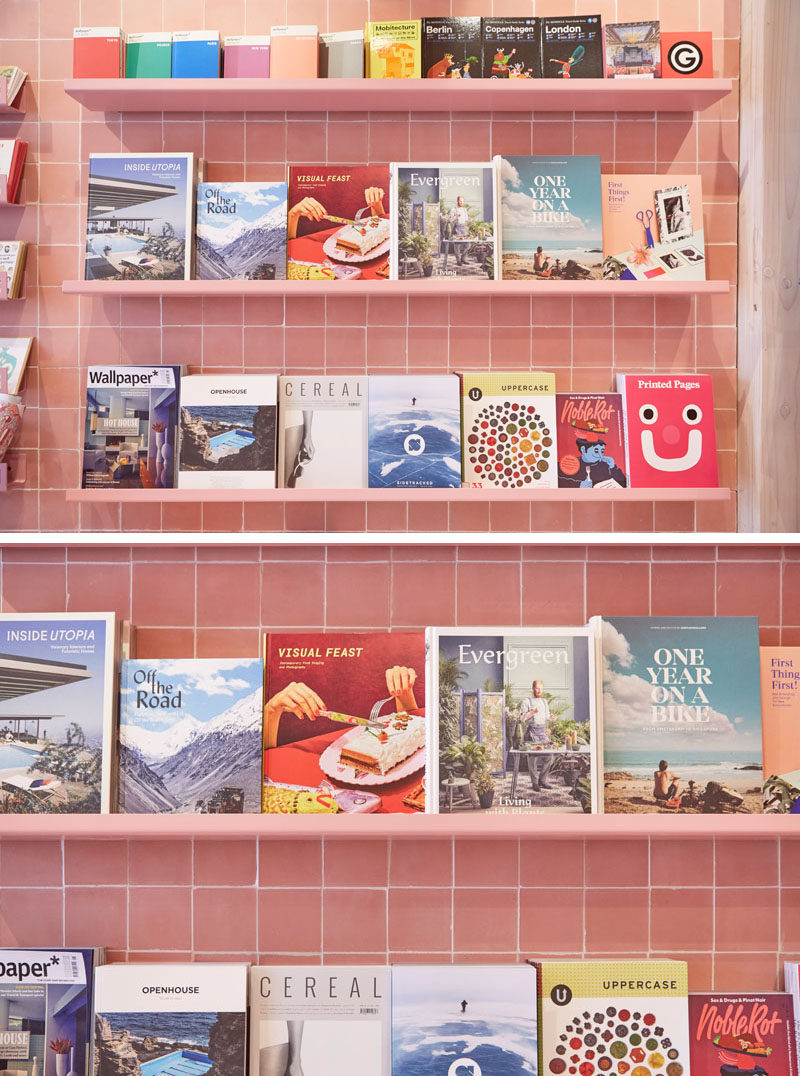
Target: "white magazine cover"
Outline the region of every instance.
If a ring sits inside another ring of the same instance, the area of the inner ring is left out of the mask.
[[[363,376],[307,375],[283,375],[279,382],[278,486],[285,488],[313,489],[362,488],[367,486],[367,378]]]

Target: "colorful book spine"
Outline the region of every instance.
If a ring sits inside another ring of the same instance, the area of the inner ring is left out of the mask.
[[[220,73],[220,40],[218,31],[179,31],[172,34],[172,78],[218,78]]]
[[[266,78],[270,76],[270,35],[239,35],[225,37],[223,43],[223,70],[225,78]]]
[[[126,78],[170,78],[172,71],[172,34],[167,32],[129,34],[127,42],[125,73]]]
[[[319,54],[318,29],[317,25],[283,25],[272,27],[270,35],[270,77],[274,79],[308,79],[318,77]]]
[[[124,35],[119,27],[84,27],[75,29],[73,33],[73,78],[119,78],[123,72],[124,56]]]

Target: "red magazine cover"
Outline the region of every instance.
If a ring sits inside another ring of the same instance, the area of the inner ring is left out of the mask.
[[[627,448],[627,472],[630,486],[636,488],[664,488],[668,487],[711,488],[718,486],[718,477],[712,380],[710,375],[638,374],[621,375],[617,375],[617,386],[622,396]]]
[[[389,279],[390,223],[389,217],[390,171],[388,164],[367,166],[310,164],[289,166],[287,241],[287,279]]]
[[[691,1076],[797,1076],[797,1058],[792,994],[775,992],[762,994],[732,994],[698,993],[689,995],[690,1051]]]
[[[266,633],[264,640],[265,683],[263,811],[270,813],[407,812],[423,810],[427,736],[425,709],[425,636],[420,632],[396,632]]]
[[[627,488],[624,433],[621,396],[616,393],[572,393],[556,393],[556,442],[558,453],[558,488]]]

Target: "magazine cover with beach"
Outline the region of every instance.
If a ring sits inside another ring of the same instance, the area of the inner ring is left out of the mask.
[[[602,753],[605,776],[605,813],[757,813],[761,811],[762,760],[758,625],[755,617],[622,617],[594,620],[601,632],[602,666]]]

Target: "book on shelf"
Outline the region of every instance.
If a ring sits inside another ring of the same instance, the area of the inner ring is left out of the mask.
[[[1,139],[0,144],[0,177],[4,177],[6,182],[6,199],[8,203],[16,203],[28,146],[28,142],[18,139]]]
[[[270,74],[270,35],[233,35],[223,38],[223,73],[225,78],[267,78]]]
[[[391,996],[392,1076],[416,1076],[421,1073],[483,1074],[522,1073],[537,1076],[537,971],[528,964],[496,964],[442,963],[414,964],[394,963],[391,967]]]
[[[481,21],[482,51],[482,77],[496,79],[520,79],[539,78],[541,74],[539,31],[539,19],[533,16],[525,17],[498,16],[494,17],[483,17]]]
[[[5,298],[12,299],[20,297],[28,248],[28,242],[16,240],[0,240],[0,273],[6,273],[6,291]]]
[[[764,793],[764,811],[771,813],[788,813],[800,814],[800,647],[781,646],[760,648]]]
[[[718,486],[718,475],[713,396],[713,383],[711,375],[689,374],[617,374],[617,388],[622,397],[626,439],[627,469],[630,485],[635,488],[667,488],[673,486],[692,488],[712,488]]]
[[[687,963],[677,960],[598,960],[564,961],[547,959],[535,962],[539,971],[539,1072],[560,1076],[573,1067],[579,1072],[633,1072],[664,1073],[675,1076],[690,1072],[690,1048],[687,1003]]]
[[[4,461],[7,453],[20,427],[25,410],[25,406],[19,396],[0,392],[0,464]]]
[[[178,366],[94,366],[87,369],[86,411],[82,471],[82,488],[174,489],[178,457],[178,393],[182,368]]]
[[[272,374],[238,374],[234,375],[195,375],[182,378],[180,386],[180,451],[178,469],[178,487],[192,489],[238,488],[243,489],[274,489],[276,485],[277,376]]]
[[[264,637],[265,690],[263,811],[267,813],[407,813],[424,809],[427,744],[427,723],[425,713],[425,632],[382,632],[340,632],[266,633]]]
[[[364,53],[364,30],[354,30],[319,34],[319,78],[363,78],[365,58]]]
[[[605,24],[605,78],[661,78],[661,68],[660,22],[656,19],[643,21]]]
[[[221,53],[220,48],[220,39],[218,31],[204,30],[188,31],[175,31],[172,35],[171,78],[218,78],[220,74]]]
[[[123,1063],[132,1071],[181,1073],[202,1076],[212,1071],[230,1076],[245,1076],[247,1056],[247,1001],[248,965],[244,963],[119,963],[103,965],[95,971],[94,1076],[118,1076]]]
[[[792,993],[770,992],[759,993],[706,992],[689,994],[690,1059],[692,1076],[741,1076],[751,1072],[761,1076],[771,1073],[779,1073],[783,1076],[797,1076],[798,1066],[795,1014]]]
[[[604,58],[602,20],[600,15],[569,15],[558,17],[542,16],[539,21],[540,36],[541,68],[543,78],[582,79],[602,79],[604,75]]]
[[[536,281],[601,279],[603,256],[602,216],[599,156],[569,156],[557,158],[537,156],[497,156],[500,239],[503,278]]]
[[[594,617],[591,621],[597,632],[598,718],[601,766],[605,775],[605,813],[760,813],[762,809],[762,750],[758,634],[758,620],[754,617],[721,617],[669,616],[665,617]]]
[[[88,78],[115,79],[120,78],[124,70],[125,37],[120,27],[87,27],[75,28],[73,32],[73,78],[79,79]]]
[[[368,21],[365,28],[365,73],[367,78],[376,79],[417,79],[422,77],[422,58],[421,19],[410,19],[402,21]]]
[[[319,50],[317,25],[282,25],[272,27],[270,34],[270,77],[274,79],[318,78]]]
[[[800,963],[789,961],[783,961],[784,985],[786,992],[791,994],[793,1003],[795,1031],[795,1039],[797,1046],[797,1058],[798,1070],[800,1070]]]
[[[482,488],[557,488],[555,377],[553,373],[512,371],[505,373],[466,373],[461,374],[462,404],[463,479],[465,485]]]
[[[287,279],[323,279],[331,281],[357,279],[388,279],[390,244],[390,165],[338,165],[307,164],[290,166],[288,184]]]
[[[7,378],[7,386],[5,391],[9,394],[16,395],[20,392],[22,378],[33,344],[33,337],[0,337],[0,370],[5,370]],[[2,390],[2,383],[0,379],[0,390]]]
[[[6,104],[12,106],[17,97],[27,77],[27,72],[17,66],[11,65],[0,66],[0,79],[4,79],[6,83]]]
[[[482,51],[481,18],[477,16],[442,16],[423,18],[421,22],[421,75],[428,79],[473,79],[482,77]]]
[[[367,378],[363,376],[324,375],[280,375],[279,380],[278,485],[284,488],[312,489],[363,488],[367,486]]]
[[[439,791],[430,808],[441,813],[481,812],[495,814],[559,813],[589,813],[597,810],[594,632],[586,626],[573,628],[428,628],[427,634],[429,661],[426,713],[430,715],[431,777]]]
[[[125,54],[125,78],[159,78],[163,79],[172,77],[172,42],[173,36],[171,32],[156,32],[132,33],[127,36]]]
[[[194,183],[196,176],[196,162],[193,153],[168,153],[134,154],[90,154],[89,163],[87,227],[85,263],[85,280],[146,280],[191,279],[195,210]]]
[[[713,35],[711,31],[684,30],[666,32],[662,29],[661,36],[662,78],[714,78],[713,58]]]
[[[0,966],[3,972],[2,983],[3,1028],[0,1034],[0,1047],[7,1068],[41,1076],[55,1076],[59,1073],[87,1074],[92,1072],[91,1058],[94,1033],[92,1003],[94,969],[104,962],[104,950],[88,948],[32,948],[0,948]]]
[[[656,175],[604,174],[602,178],[603,279],[666,281],[706,280],[706,261],[704,239],[702,180],[699,175],[679,174]]]
[[[495,221],[495,168],[488,163],[397,163],[392,165],[392,207],[391,274],[393,279],[423,278],[432,277],[495,279],[499,270]]]
[[[237,659],[194,659],[126,660],[121,663],[120,683],[118,812],[122,813],[260,813],[263,668],[260,659]]]
[[[197,279],[239,279],[284,280],[286,273],[287,184],[283,182],[242,183],[236,182],[200,182],[197,187],[197,205],[195,243],[195,275]]]
[[[558,447],[558,488],[624,488],[628,486],[622,401],[619,393],[591,393],[570,392],[556,394],[556,439]]]
[[[390,1019],[389,996],[389,967],[369,965],[294,965],[286,966],[253,966],[250,970],[250,1072],[273,1071],[265,1065],[277,1057],[288,1056],[288,1071],[300,1073],[304,1076],[335,1076],[347,1074],[373,1076],[388,1072]]]
[[[368,476],[370,488],[456,488],[461,486],[461,455],[459,381],[456,374],[439,375],[370,375],[368,379]]]
[[[116,692],[115,683],[116,634],[114,613],[0,613],[0,663],[5,686],[0,707],[0,768],[2,775],[0,798],[3,813],[55,813],[93,814],[110,812],[114,772]]]

